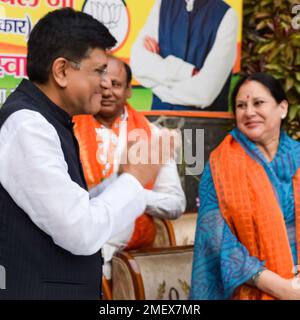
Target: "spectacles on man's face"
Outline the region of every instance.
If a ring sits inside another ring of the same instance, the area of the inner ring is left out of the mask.
[[[95,75],[95,76],[100,77],[101,80],[105,78],[107,75],[108,74],[107,69],[107,65],[102,66],[104,67],[95,68],[94,70],[88,70],[88,72],[90,72]],[[73,63],[73,68],[77,70],[85,70],[82,67],[81,63],[77,61],[67,58],[64,59],[68,60],[72,65]]]

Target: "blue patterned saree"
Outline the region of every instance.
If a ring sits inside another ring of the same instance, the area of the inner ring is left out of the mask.
[[[230,299],[237,288],[244,283],[251,279],[252,276],[264,267],[264,261],[260,261],[255,257],[250,255],[247,249],[237,238],[232,232],[222,215],[219,208],[216,192],[209,163],[207,163],[204,170],[199,187],[200,206],[196,230],[190,298],[196,300],[221,300]],[[294,193],[292,179],[300,165],[300,143],[292,139],[283,131],[281,132],[279,146],[276,154],[272,161],[268,162],[255,143],[250,140],[237,129],[234,129],[230,134],[244,149],[250,157],[262,165],[266,172],[274,189],[283,213],[295,266],[297,262],[296,240],[295,225],[295,214]]]

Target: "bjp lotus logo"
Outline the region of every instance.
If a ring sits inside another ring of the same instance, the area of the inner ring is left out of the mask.
[[[129,16],[128,11],[126,6],[122,0],[88,0],[84,3],[82,11],[91,15],[95,18],[101,22],[108,28],[111,33],[117,40],[117,45],[112,49],[117,50],[123,44],[127,37],[129,30]]]

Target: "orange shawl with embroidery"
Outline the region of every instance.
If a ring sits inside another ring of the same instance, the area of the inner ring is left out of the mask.
[[[113,172],[113,168],[103,177],[103,165],[97,161],[98,143],[96,135],[96,129],[102,125],[98,123],[92,115],[81,115],[73,117],[74,127],[74,133],[78,141],[80,148],[80,156],[86,181],[89,188],[90,189],[97,185],[106,178]],[[156,231],[154,222],[152,217],[146,214],[144,214],[136,219],[133,233],[127,245],[126,250],[151,246],[154,240]],[[128,105],[126,105],[128,114],[127,123],[127,134],[135,129],[144,129],[149,138],[151,135],[150,124],[146,118]],[[153,185],[148,185],[146,189],[152,189]]]
[[[272,271],[287,279],[293,277],[293,269],[294,265],[283,214],[270,181],[264,169],[260,164],[253,160],[232,136],[228,135],[218,148],[212,152],[210,159],[210,163],[212,175],[217,194],[218,201],[221,213],[232,231],[238,239],[248,250],[251,255],[256,257],[262,261],[266,261],[266,267]],[[263,292],[244,283],[235,292],[233,299],[255,299],[270,300],[274,298]],[[293,179],[295,199],[296,217],[296,229],[297,247],[299,251],[300,231],[300,168]]]

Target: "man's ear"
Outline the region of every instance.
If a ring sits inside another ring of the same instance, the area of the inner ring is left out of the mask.
[[[128,84],[126,91],[126,99],[127,99],[131,98],[132,94],[132,88],[131,84]]]
[[[59,87],[65,88],[66,87],[68,83],[67,76],[68,72],[71,67],[67,60],[64,58],[60,57],[56,59],[55,59],[52,65],[52,74],[53,78]]]

